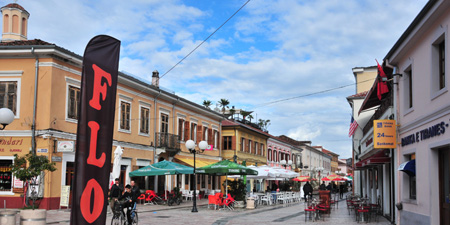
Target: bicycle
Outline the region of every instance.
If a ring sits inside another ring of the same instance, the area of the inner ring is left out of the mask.
[[[111,225],[127,225],[128,223],[126,216],[123,211],[123,206],[124,202],[120,202],[116,201],[114,205],[114,208],[113,217],[111,221]],[[135,203],[133,208],[131,211],[131,215],[132,221],[131,225],[138,225],[138,217],[137,204]]]
[[[122,204],[120,202],[116,201],[114,204],[114,206],[113,217],[111,221],[111,225],[124,225],[126,222],[125,216],[122,210]]]

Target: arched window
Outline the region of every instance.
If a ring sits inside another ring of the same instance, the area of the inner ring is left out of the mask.
[[[10,33],[9,26],[9,15],[7,14],[4,15],[3,24],[3,33]]]
[[[268,156],[268,161],[272,161],[272,150],[270,149],[268,149],[268,154],[267,158]]]
[[[26,35],[27,28],[26,30],[27,23],[26,22],[26,18],[22,18],[22,30],[21,35],[26,36],[27,34]]]
[[[12,20],[12,33],[14,33],[18,34],[19,32],[19,17],[17,15],[13,15]]]
[[[278,157],[277,152],[275,149],[273,152],[273,161],[276,162],[277,162],[277,155]]]

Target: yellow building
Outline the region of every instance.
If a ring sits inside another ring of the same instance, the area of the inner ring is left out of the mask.
[[[14,154],[23,155],[34,149],[38,155],[44,155],[56,163],[57,171],[46,174],[39,191],[40,201],[40,208],[53,209],[59,208],[61,187],[65,185],[71,186],[74,173],[75,146],[81,78],[82,57],[56,45],[40,40],[27,40],[26,31],[29,14],[19,4],[10,4],[1,8],[3,21],[3,38],[0,44],[0,108],[10,108],[15,114],[15,120],[0,133],[0,168],[6,169],[14,162]],[[213,149],[197,156],[198,164],[203,165],[219,161],[221,157],[220,135],[222,115],[216,112],[158,88],[158,71],[153,71],[153,85],[143,82],[123,73],[119,73],[117,93],[112,153],[119,146],[124,149],[121,162],[121,182],[125,184],[130,182],[129,172],[162,160],[166,160],[190,164],[193,157],[184,146],[185,140],[192,139],[196,141],[207,140]],[[161,176],[154,179],[152,177],[140,178],[136,180],[141,189],[155,189],[161,191],[165,186],[170,189],[177,185],[184,189],[193,188],[188,175],[167,177]],[[19,197],[23,194],[22,183],[10,175],[0,181],[0,202],[7,201],[6,208],[22,207]],[[201,176],[197,188],[218,188],[218,181],[216,177]]]

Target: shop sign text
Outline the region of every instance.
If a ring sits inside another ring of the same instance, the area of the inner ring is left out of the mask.
[[[411,144],[417,143],[421,141],[435,137],[444,134],[446,129],[449,125],[450,124],[443,122],[441,122],[424,129],[417,132],[409,135],[401,139],[401,143],[402,147]]]

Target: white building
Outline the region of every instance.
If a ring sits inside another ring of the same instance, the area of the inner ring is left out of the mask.
[[[402,76],[394,76],[395,103],[397,103],[398,147],[396,153],[400,165],[396,172],[397,176],[396,185],[398,189],[395,199],[398,210],[396,224],[423,224],[446,225],[450,224],[450,134],[449,130],[450,118],[450,109],[449,76],[445,69],[450,67],[448,57],[449,49],[450,1],[440,0],[429,1],[385,57],[385,63],[393,66],[395,72]]]

